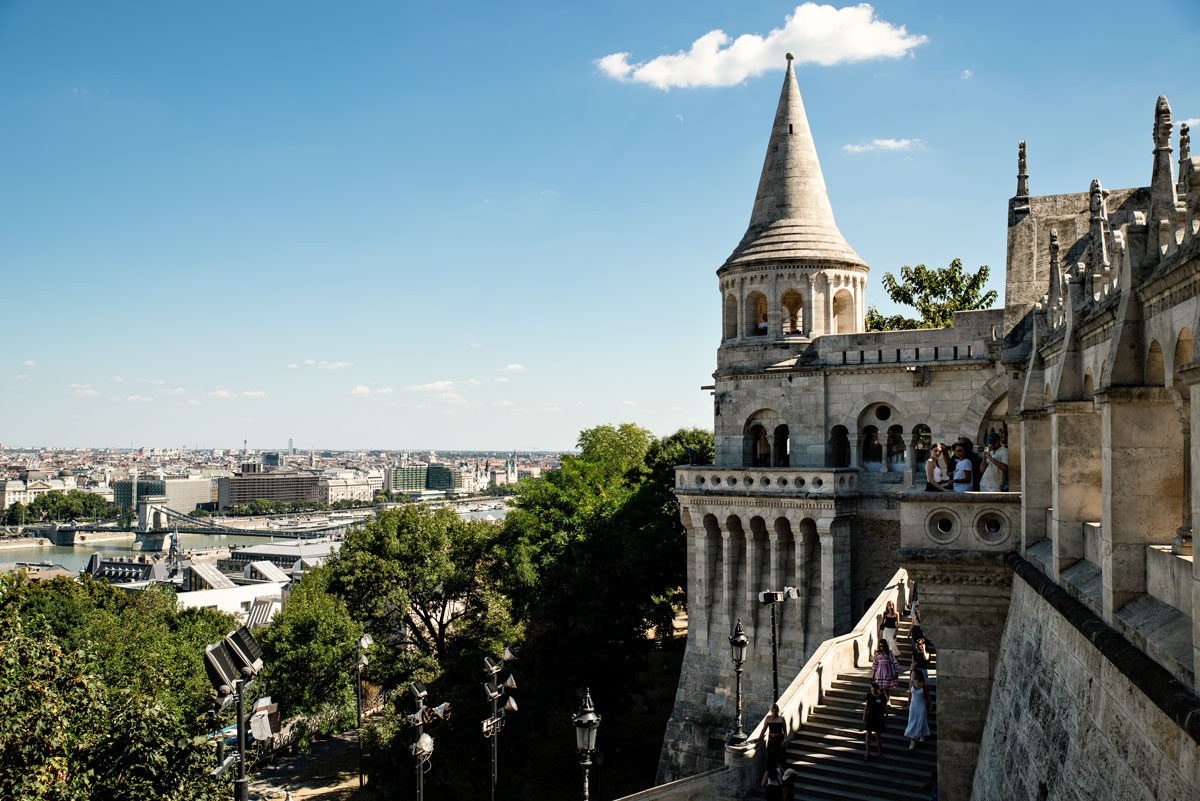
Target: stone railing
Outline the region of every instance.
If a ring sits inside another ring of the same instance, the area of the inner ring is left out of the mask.
[[[728,767],[722,767],[651,788],[617,799],[617,801],[708,801],[715,798],[730,797],[740,788],[728,787],[728,781],[734,772]]]
[[[901,494],[901,548],[976,551],[1000,553],[1017,550],[1020,543],[1021,521],[1021,494],[1017,492],[947,492],[912,491]]]
[[[677,466],[676,471],[676,491],[691,494],[748,494],[801,496],[816,495],[836,495],[856,492],[860,472],[854,468],[761,468],[710,466]]]
[[[778,701],[781,715],[786,719],[789,737],[802,728],[840,674],[869,664],[877,644],[879,626],[888,601],[893,601],[898,609],[905,610],[911,589],[907,572],[901,568],[894,575],[851,632],[824,641],[783,693]],[[764,739],[766,725],[765,719],[759,721],[744,744],[726,746],[725,766],[736,774],[725,779],[735,787],[734,796],[747,796],[756,789],[765,755]]]

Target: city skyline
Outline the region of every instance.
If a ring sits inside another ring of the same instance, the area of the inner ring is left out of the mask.
[[[1168,94],[1179,121],[1200,121],[1200,96],[1177,65],[1177,49],[1154,46],[1165,23],[1183,44],[1200,25],[1200,10],[1184,2],[1160,2],[1114,26],[1102,3],[1086,12],[1024,3],[983,10],[920,3],[833,7],[774,2],[750,9],[703,3],[565,8],[543,4],[477,8],[459,18],[378,3],[346,8],[268,3],[232,10],[17,2],[0,8],[5,193],[0,210],[10,340],[0,370],[5,445],[237,447],[243,441],[341,449],[570,450],[581,428],[632,420],[662,436],[682,426],[712,427],[710,348],[718,342],[715,270],[738,242],[749,216],[785,52],[792,50],[838,226],[871,269],[866,301],[890,312],[879,278],[905,264],[991,266],[990,288],[1001,288],[1006,253],[995,205],[1015,188],[1017,139],[1028,140],[1030,183],[1036,193],[1080,192],[1097,176],[1108,188],[1148,185],[1146,115],[1087,116],[1093,108],[1140,109],[1149,97]],[[1128,52],[1116,76],[1079,53]],[[1094,164],[1118,165],[1114,174],[1091,175]]]

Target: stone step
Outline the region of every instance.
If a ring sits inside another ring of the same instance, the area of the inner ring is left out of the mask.
[[[924,760],[911,755],[917,752],[909,752],[906,745],[902,750],[889,749],[885,744],[882,756],[876,756],[873,743],[871,760],[865,761],[861,758],[863,751],[861,747],[854,751],[833,750],[803,755],[793,758],[789,755],[789,763],[799,771],[816,770],[827,770],[835,768],[876,773],[875,765],[885,764],[891,772],[900,777],[918,778],[922,782],[926,781],[932,767]]]
[[[805,730],[803,735],[795,737],[789,744],[789,750],[793,743],[799,748],[805,750],[837,746],[861,749],[864,736],[863,730],[841,729],[826,727],[819,729]],[[907,750],[908,741],[903,735],[904,728],[900,726],[890,726],[887,733],[882,736],[885,747],[889,745],[896,749],[903,748]],[[918,743],[918,748],[936,741],[936,734],[932,734],[926,738],[924,743]],[[931,732],[935,729],[931,726]]]
[[[844,793],[848,791],[860,793],[867,797],[893,799],[907,801],[928,801],[928,793],[923,793],[918,789],[925,779],[918,781],[909,778],[904,781],[897,781],[890,773],[884,774],[885,766],[882,759],[877,764],[878,770],[872,775],[860,776],[841,771],[803,771],[800,778],[796,781],[796,789],[814,793],[829,793],[833,791]],[[859,760],[860,765],[869,766],[871,762],[863,762]]]

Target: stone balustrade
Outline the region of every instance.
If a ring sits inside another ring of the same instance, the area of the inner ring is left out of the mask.
[[[676,468],[676,492],[692,494],[711,494],[804,496],[817,495],[834,496],[856,492],[860,472],[853,468],[761,468],[710,466],[680,466]]]
[[[1021,492],[933,492],[921,490],[901,494],[901,548],[906,549],[933,549],[1004,553],[1019,549],[1021,528]]]

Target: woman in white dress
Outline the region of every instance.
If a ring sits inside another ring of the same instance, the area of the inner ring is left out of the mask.
[[[887,641],[889,647],[889,651],[893,654],[897,653],[896,646],[896,638],[899,620],[894,603],[893,601],[888,601],[881,621],[879,634],[881,639]]]
[[[917,742],[923,742],[925,737],[930,735],[930,730],[928,724],[928,709],[931,703],[927,696],[928,692],[922,671],[918,670],[912,672],[910,683],[910,693],[907,725],[904,736],[910,740],[909,749],[914,749]]]

